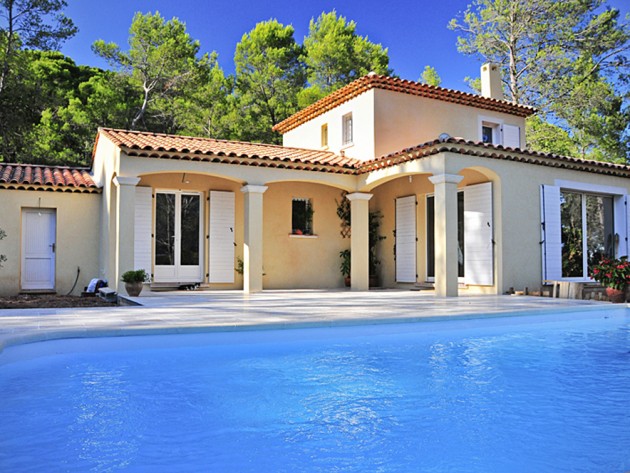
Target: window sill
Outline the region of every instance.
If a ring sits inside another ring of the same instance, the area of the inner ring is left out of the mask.
[[[354,143],[352,142],[344,144],[343,144],[340,149],[340,150],[344,150],[350,148],[354,146]]]
[[[317,239],[318,237],[318,235],[314,235],[296,234],[289,234],[289,238],[304,239]]]

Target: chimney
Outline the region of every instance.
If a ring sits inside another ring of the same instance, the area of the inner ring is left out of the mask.
[[[500,70],[498,65],[491,63],[486,63],[481,66],[481,95],[484,97],[500,100],[504,99]]]

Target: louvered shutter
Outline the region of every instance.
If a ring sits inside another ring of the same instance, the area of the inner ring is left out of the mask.
[[[153,212],[152,199],[152,188],[148,187],[136,187],[135,200],[134,235],[134,269],[143,269],[149,274],[151,273],[152,253],[151,235],[152,233],[152,216]]]
[[[417,245],[416,238],[416,195],[396,199],[396,282],[411,283],[416,282],[416,249]]]
[[[520,128],[517,126],[505,124],[503,126],[503,146],[513,148],[520,148]]]
[[[465,283],[472,285],[492,285],[494,273],[493,217],[492,204],[492,183],[486,183],[468,186],[464,188],[464,253]]]
[[[541,185],[541,214],[542,258],[543,280],[558,280],[562,278],[562,252],[561,233],[560,188],[556,186]]]
[[[234,192],[210,191],[210,200],[209,239],[209,283],[234,283],[234,247],[235,243],[234,232],[235,208],[235,197]]]

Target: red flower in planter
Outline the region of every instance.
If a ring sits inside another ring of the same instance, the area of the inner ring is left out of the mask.
[[[616,259],[603,258],[600,263],[594,266],[591,271],[591,277],[605,286],[619,290],[624,290],[628,282],[630,282],[630,261],[629,263],[626,256]]]

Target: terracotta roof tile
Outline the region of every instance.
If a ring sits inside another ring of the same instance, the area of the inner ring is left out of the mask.
[[[262,165],[327,172],[336,172],[348,174],[362,174],[433,155],[442,152],[449,152],[486,158],[507,160],[529,164],[574,169],[589,172],[626,177],[630,177],[630,166],[518,149],[471,141],[460,138],[438,139],[367,161],[363,161],[338,155],[331,152],[285,147],[274,145],[230,141],[110,129],[100,129],[100,133],[107,137],[131,156],[159,158],[182,159],[240,164]]]
[[[41,165],[0,163],[0,188],[15,187],[40,190],[60,190],[65,191],[69,190],[83,192],[97,192],[99,189],[90,176],[89,170],[85,168],[55,167]]]
[[[337,155],[328,151],[295,148],[266,144],[223,140],[185,136],[101,128],[99,132],[110,139],[115,145],[125,149],[126,154],[131,156],[152,157],[163,157],[181,159],[195,159],[209,161],[216,157],[237,158],[245,160],[245,164],[256,164],[254,160],[272,161],[277,164],[284,163],[284,167],[296,168],[304,165],[310,168],[323,166],[330,167],[329,171],[336,172],[343,170],[353,170],[361,161],[351,158]]]
[[[533,107],[517,104],[504,100],[491,99],[483,96],[391,77],[374,74],[369,74],[356,80],[289,117],[272,128],[276,131],[285,133],[306,122],[371,89],[377,89],[388,90],[475,107],[525,117],[532,114],[536,111]]]

